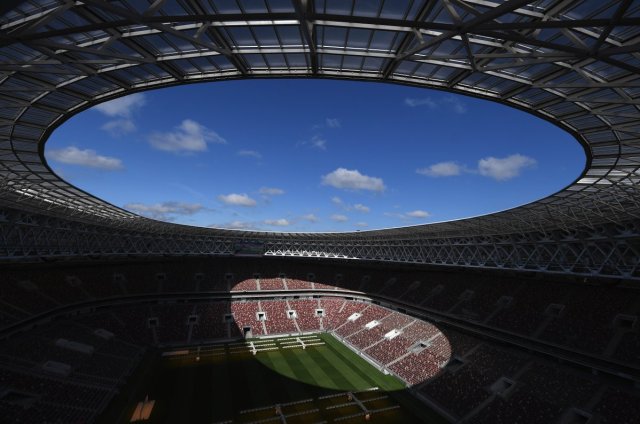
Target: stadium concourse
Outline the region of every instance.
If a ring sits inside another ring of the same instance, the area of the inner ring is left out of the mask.
[[[335,337],[379,369],[400,377],[410,393],[447,421],[477,423],[637,423],[640,412],[640,210],[639,65],[640,5],[628,0],[405,0],[401,1],[217,0],[9,0],[0,3],[0,418],[7,423],[92,423],[135,383],[136,372],[144,372],[148,357],[169,349],[221,343],[243,343],[239,338],[320,332]],[[187,83],[270,77],[327,78],[394,83],[469,95],[524,110],[569,132],[584,149],[587,160],[583,172],[572,184],[544,199],[498,213],[451,222],[346,233],[281,233],[189,227],[142,218],[70,185],[48,167],[44,155],[46,139],[61,123],[89,107],[132,93]]]

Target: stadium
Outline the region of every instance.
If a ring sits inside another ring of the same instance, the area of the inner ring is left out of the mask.
[[[630,0],[383,0],[361,1],[299,0],[7,0],[0,5],[0,419],[7,423],[120,423],[397,422],[634,424],[640,421],[640,111],[640,4]],[[303,233],[203,228],[157,221],[127,211],[78,188],[54,173],[44,157],[45,143],[61,124],[90,107],[137,92],[192,83],[271,78],[310,78],[380,82],[455,93],[495,102],[526,112],[569,133],[584,150],[587,160],[580,177],[557,193],[522,206],[473,218],[414,226],[347,232]]]

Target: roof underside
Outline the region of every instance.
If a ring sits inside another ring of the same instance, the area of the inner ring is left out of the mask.
[[[124,211],[70,185],[51,172],[44,160],[44,144],[51,131],[71,116],[95,104],[137,91],[191,82],[273,77],[333,78],[389,82],[450,91],[480,97],[523,109],[554,123],[573,134],[585,148],[589,164],[576,182],[554,195],[508,211],[465,220],[403,228],[351,233],[351,238],[408,235],[431,237],[458,235],[488,235],[585,228],[639,220],[640,142],[640,2],[627,0],[541,1],[435,0],[373,0],[369,1],[325,0],[113,0],[25,0],[0,16],[0,204],[17,209],[45,211],[49,215],[167,234],[239,234],[230,230],[195,228],[153,221]],[[243,232],[244,236],[260,238],[284,234]],[[287,234],[292,238],[335,236],[331,234]]]

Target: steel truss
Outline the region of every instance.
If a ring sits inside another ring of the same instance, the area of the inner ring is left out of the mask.
[[[373,237],[364,232],[361,237],[354,238],[350,235],[307,234],[304,240],[285,233],[278,234],[268,233],[262,235],[265,255],[369,260],[453,266],[507,269],[525,271],[536,271],[606,276],[640,279],[640,242],[636,236],[638,223],[634,221],[627,226],[604,224],[595,232],[585,227],[569,232],[536,233],[532,232],[520,235],[482,236],[460,236],[426,237],[420,234],[385,237]],[[166,234],[80,222],[46,215],[39,215],[17,210],[5,209],[0,212],[0,257],[16,259],[50,258],[95,255],[105,256],[156,255],[233,255],[238,243],[261,240],[241,232],[227,230],[225,235],[204,230],[200,233]]]
[[[280,0],[215,2],[208,0],[82,0],[24,0],[0,16],[0,204],[1,254],[3,258],[98,254],[163,254],[228,253],[237,239],[262,240],[269,255],[336,257],[537,270],[638,278],[640,222],[640,5],[630,0],[591,2],[564,0],[512,1],[470,0],[344,1]],[[336,234],[264,233],[192,228],[145,219],[107,203],[66,183],[51,171],[44,158],[44,145],[50,133],[67,118],[100,102],[147,89],[201,81],[282,76],[382,81],[444,90],[488,99],[530,112],[569,131],[584,147],[589,162],[578,180],[556,194],[521,207],[473,219],[404,228]]]

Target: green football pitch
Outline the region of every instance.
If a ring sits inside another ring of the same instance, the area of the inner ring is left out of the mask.
[[[111,404],[100,419],[99,423],[128,423],[142,400],[154,401],[150,416],[144,423],[281,423],[364,422],[368,413],[370,422],[387,423],[442,423],[446,422],[408,392],[403,382],[393,376],[384,374],[329,334],[316,334],[300,338],[254,339],[241,342],[172,349],[160,354],[152,355],[143,362],[127,387]]]

